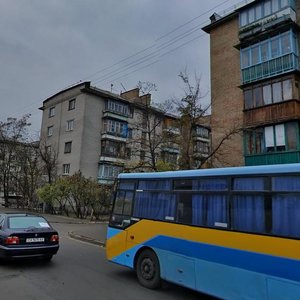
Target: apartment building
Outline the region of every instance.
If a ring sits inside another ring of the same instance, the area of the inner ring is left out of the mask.
[[[233,11],[224,15],[215,14],[211,16],[211,23],[203,28],[210,36],[212,113],[211,118],[212,140],[213,148],[225,134],[234,128],[242,128],[242,134],[237,134],[224,143],[224,155],[220,165],[255,165],[300,162],[299,120],[300,116],[299,87],[299,9],[300,1],[290,0],[258,0],[245,2]]]
[[[44,101],[41,109],[43,113],[41,131],[41,145],[57,157],[57,169],[58,175],[70,175],[80,170],[84,176],[97,179],[100,184],[112,184],[117,175],[122,171],[147,171],[155,169],[157,161],[160,160],[177,169],[180,150],[178,139],[181,135],[178,117],[151,106],[151,94],[141,95],[138,88],[123,93],[119,95],[91,86],[90,82],[83,82],[58,92]],[[198,125],[195,129],[194,137],[195,143],[194,153],[200,158],[207,156],[210,148],[210,141],[209,126]],[[152,161],[155,155],[156,160]]]
[[[139,89],[130,90],[119,95],[91,86],[90,82],[83,82],[63,90],[44,100],[41,109],[43,113],[41,131],[41,145],[57,157],[57,169],[58,175],[70,175],[80,170],[84,176],[97,179],[99,183],[111,184],[120,171],[149,171],[153,166],[153,152],[157,158],[170,164],[177,165],[179,154],[179,147],[174,137],[181,135],[176,122],[178,118],[151,106],[151,95],[139,95]]]

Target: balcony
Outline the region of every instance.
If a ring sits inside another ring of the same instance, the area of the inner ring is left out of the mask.
[[[267,106],[259,107],[249,110],[244,111],[244,127],[254,127],[267,124],[278,122],[282,122],[286,121],[300,118],[300,102],[297,100],[291,100],[289,101],[281,102]]]
[[[288,7],[272,15],[263,18],[253,22],[244,26],[240,27],[239,34],[239,39],[242,41],[251,37],[258,34],[263,33],[269,30],[274,30],[274,27],[278,27],[287,23],[294,22],[295,24],[296,20],[296,14],[294,10],[290,7]]]
[[[105,154],[101,154],[99,161],[99,162],[112,163],[125,163],[125,158],[126,160],[125,156],[121,157],[111,156]]]
[[[113,151],[115,152],[109,151],[102,151],[101,153],[101,157],[116,159],[125,159],[127,158],[124,152],[125,151]]]
[[[253,155],[246,155],[245,158],[245,165],[247,166],[264,165],[277,164],[298,163],[300,162],[300,151],[291,151],[287,152],[278,152]]]
[[[290,71],[299,70],[298,56],[293,53],[288,54],[259,64],[242,69],[242,83],[245,84],[268,78],[276,75],[283,74]]]
[[[209,153],[201,152],[194,152],[193,155],[194,159],[199,159],[197,160],[201,159],[206,158],[209,156]]]
[[[127,122],[128,120],[129,115],[127,114],[123,114],[116,112],[112,110],[108,110],[108,109],[104,111],[103,112],[103,118],[111,118],[116,119],[118,120]]]
[[[164,132],[169,134],[176,135],[180,135],[180,129],[176,127],[170,126],[166,127],[163,129]]]
[[[196,142],[196,140],[205,142],[209,142],[210,141],[210,137],[206,135],[207,136],[203,136],[202,134],[197,133],[193,133],[193,138]]]
[[[122,142],[126,142],[127,140],[128,133],[126,132],[115,132],[107,130],[104,130],[101,134],[101,139],[109,139]]]
[[[162,148],[162,152],[166,152],[175,154],[179,154],[180,152],[179,148],[177,146],[173,146],[169,145],[170,146],[165,146]]]

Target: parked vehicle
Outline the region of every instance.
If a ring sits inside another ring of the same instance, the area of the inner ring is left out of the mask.
[[[0,213],[0,258],[4,259],[8,259],[32,257],[40,257],[48,261],[52,260],[52,256],[56,254],[59,248],[59,236],[57,231],[52,228],[52,227],[44,217],[38,215],[22,213]]]

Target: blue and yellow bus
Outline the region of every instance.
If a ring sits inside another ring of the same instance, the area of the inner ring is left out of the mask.
[[[135,270],[139,281],[144,286],[150,288],[158,288],[162,280],[171,282],[224,299],[283,299],[288,300],[300,298],[300,164],[273,165],[150,173],[129,173],[119,174],[113,208],[108,228],[106,249],[108,260]]]

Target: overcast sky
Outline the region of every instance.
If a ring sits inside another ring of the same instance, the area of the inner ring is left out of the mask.
[[[31,130],[36,133],[40,131],[42,113],[38,108],[42,105],[42,101],[61,90],[80,81],[91,81],[93,86],[118,93],[135,88],[139,81],[155,83],[159,90],[151,95],[155,102],[161,102],[172,97],[180,98],[183,94],[182,87],[178,74],[186,68],[191,75],[196,74],[200,76],[203,93],[208,92],[210,87],[209,60],[209,36],[200,29],[209,23],[209,17],[215,12],[221,13],[234,8],[241,0],[118,0],[0,0],[0,120],[4,121],[9,117],[19,117],[30,112]]]

